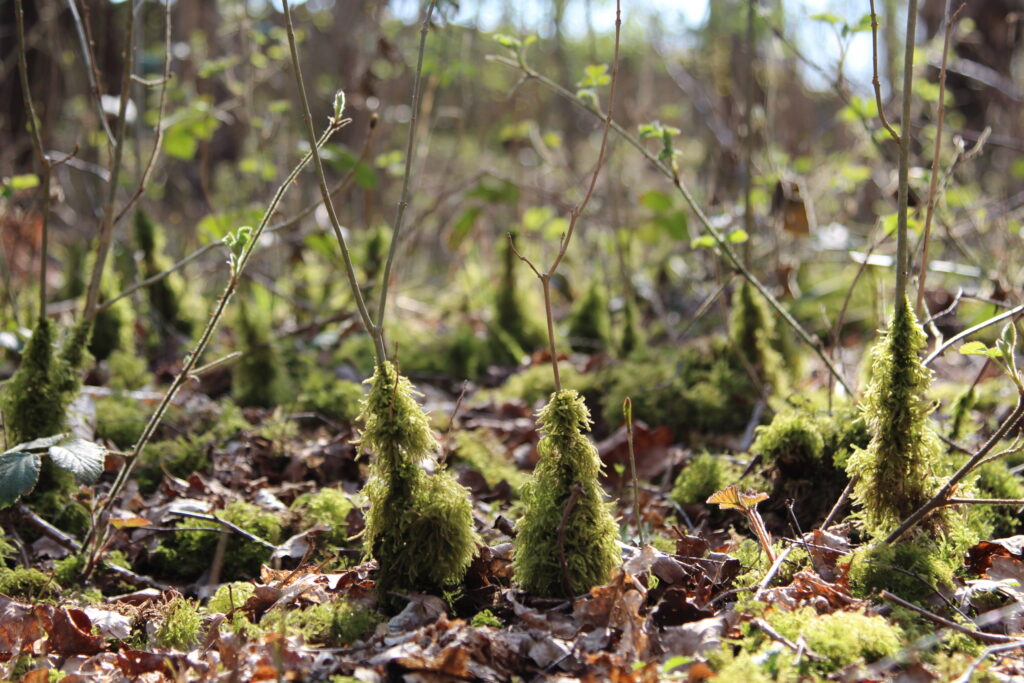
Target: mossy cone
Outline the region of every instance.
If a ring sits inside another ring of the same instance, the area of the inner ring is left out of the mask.
[[[426,415],[414,397],[414,390],[408,379],[399,375],[389,361],[379,364],[369,383],[371,388],[364,401],[361,417],[364,426],[359,443],[375,455],[365,490],[370,505],[366,516],[365,549],[379,564],[377,591],[386,602],[388,593],[398,590],[419,590],[436,591],[460,582],[477,550],[479,538],[475,531],[469,492],[446,471],[428,474],[419,465],[437,453],[438,445],[430,430]]]
[[[872,377],[862,402],[862,410],[872,439],[866,449],[856,449],[847,463],[848,474],[860,477],[853,491],[853,499],[862,506],[867,528],[873,536],[884,535],[928,501],[936,489],[935,471],[942,454],[942,445],[928,417],[933,408],[927,394],[933,373],[921,361],[919,353],[924,347],[926,338],[908,301],[896,309],[884,338],[872,351]],[[947,526],[948,516],[944,510],[938,510],[929,517],[929,526],[935,529]]]
[[[525,591],[543,596],[568,596],[607,582],[613,568],[620,562],[620,553],[616,543],[618,528],[598,482],[601,465],[596,449],[583,433],[589,429],[590,415],[583,399],[575,390],[563,390],[553,394],[549,402],[538,414],[539,427],[543,436],[538,447],[540,458],[531,480],[523,489],[524,514],[516,526],[515,555],[513,564],[516,580]],[[563,526],[562,520],[571,498],[573,503]],[[565,573],[561,564],[564,555]]]

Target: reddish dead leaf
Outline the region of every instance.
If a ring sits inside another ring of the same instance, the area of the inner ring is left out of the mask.
[[[150,526],[151,522],[144,518],[137,516],[129,516],[125,517],[111,518],[110,522],[116,529],[129,528],[136,528]]]
[[[117,653],[117,664],[124,675],[135,677],[154,672],[161,672],[171,676],[171,672],[167,665],[172,656],[143,651],[126,649]]]
[[[6,596],[0,594],[0,658],[6,659],[30,649],[32,643],[45,635],[39,619],[31,607],[14,601]]]
[[[672,466],[672,460],[668,448],[673,440],[671,427],[662,426],[652,429],[639,420],[634,425],[634,447],[638,479],[648,480],[655,479]],[[631,479],[627,433],[624,424],[612,434],[597,444],[598,452],[605,467],[605,477],[612,486],[619,486],[622,481]]]
[[[43,624],[48,636],[47,646],[50,651],[67,656],[96,654],[104,649],[104,639],[100,636],[91,634],[92,623],[87,614],[77,609],[58,609],[48,605],[36,607],[36,612]]]
[[[20,678],[21,683],[49,683],[51,669],[47,668],[40,668],[31,670],[25,673],[21,679]]]
[[[984,574],[991,566],[993,558],[997,556],[1008,557],[1024,558],[1024,535],[1010,537],[981,542],[969,549],[967,555],[967,565],[971,571],[980,575]]]

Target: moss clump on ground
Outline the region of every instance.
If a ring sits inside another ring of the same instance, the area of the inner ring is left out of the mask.
[[[689,461],[677,476],[670,497],[679,504],[704,503],[711,495],[737,480],[741,473],[739,468],[728,461],[727,456],[704,453]]]
[[[107,396],[96,399],[96,425],[95,434],[97,438],[109,440],[122,450],[128,449],[136,443],[149,419],[149,410],[133,399],[122,396]]]
[[[375,612],[343,600],[332,603],[326,603],[312,606],[302,610],[290,610],[285,617],[286,629],[297,629],[307,644],[331,647],[342,647],[350,644],[372,632],[381,619]]]
[[[536,316],[529,315],[529,310],[523,300],[523,291],[518,284],[518,260],[514,253],[510,239],[502,239],[501,244],[501,275],[495,294],[494,328],[491,335],[499,337],[493,340],[498,346],[510,347],[506,340],[500,338],[500,333],[508,335],[522,351],[528,353],[542,347],[546,341],[541,323]],[[513,362],[519,362],[514,357]]]
[[[489,486],[494,487],[505,481],[514,491],[518,491],[529,479],[529,475],[521,470],[508,458],[502,445],[492,431],[482,429],[473,431],[460,431],[455,434],[455,457],[469,465],[481,474]]]
[[[206,607],[208,611],[225,614],[243,606],[247,600],[255,594],[255,586],[248,582],[233,582],[219,587],[215,593],[209,600]]]
[[[730,320],[730,337],[737,350],[750,365],[754,368],[762,382],[768,385],[777,393],[784,392],[788,384],[788,380],[780,353],[776,349],[778,338],[774,318],[766,300],[745,280],[737,291],[733,301]]]
[[[272,341],[270,321],[251,311],[249,305],[239,305],[236,327],[243,355],[234,368],[232,380],[232,395],[238,406],[270,408],[286,403],[292,398],[290,383],[283,364]]]
[[[1018,476],[1012,473],[1003,461],[993,461],[981,466],[977,471],[977,479],[975,484],[979,497],[1024,500],[1024,484]],[[1012,536],[1019,533],[1021,528],[1021,520],[1016,506],[996,505],[972,505],[968,511],[976,524],[979,538],[1002,538]]]
[[[634,298],[631,293],[627,293],[624,304],[621,331],[619,338],[619,357],[624,358],[629,356],[640,347],[643,341],[643,334],[640,328],[639,321],[640,315]]]
[[[896,654],[901,650],[903,634],[900,628],[890,623],[883,617],[856,612],[839,611],[819,616],[811,606],[790,612],[774,611],[768,615],[768,620],[782,635],[797,643],[802,636],[809,649],[824,657],[824,661],[816,662],[813,666],[826,673],[861,662],[870,663]]]
[[[195,579],[208,569],[214,556],[219,534],[225,531],[224,527],[214,522],[187,518],[178,524],[179,530],[170,535],[152,551],[151,561],[164,575],[189,580]],[[258,576],[261,565],[269,559],[271,552],[270,548],[232,533],[228,540],[221,577],[228,580],[234,580]],[[238,526],[248,532],[273,544],[280,543],[283,525],[279,516],[242,501],[235,501],[216,514],[221,518]],[[202,531],[205,527],[212,531]]]
[[[543,399],[550,397],[555,390],[555,386],[550,366],[546,364],[538,364],[527,368],[509,377],[505,384],[494,392],[495,397],[500,400],[519,399],[529,406],[533,406]],[[588,386],[594,382],[593,378],[583,375],[569,363],[564,361],[559,363],[559,372],[563,383],[579,387]],[[621,401],[618,410],[621,417]]]
[[[866,597],[884,589],[912,601],[921,601],[944,586],[952,585],[954,573],[960,564],[960,555],[949,543],[923,538],[917,540],[893,544],[876,544],[857,550],[850,561],[848,577],[853,595],[860,597]]]
[[[956,397],[951,408],[951,415],[949,431],[948,437],[953,440],[959,440],[963,436],[970,419],[970,413],[977,403],[978,396],[974,385],[972,385]]]
[[[306,525],[311,526],[321,522],[330,528],[325,537],[329,543],[336,546],[344,545],[347,540],[347,518],[354,506],[351,500],[343,491],[333,488],[325,488],[313,493],[304,494],[298,497],[292,505],[292,509],[300,512]]]
[[[148,370],[146,359],[133,351],[117,349],[107,359],[107,366],[109,377],[107,383],[108,387],[115,390],[134,391],[154,383],[154,378]]]
[[[531,480],[523,489],[524,514],[517,523],[513,567],[516,580],[525,591],[544,596],[571,596],[608,581],[611,571],[621,559],[617,544],[618,528],[598,480],[601,464],[596,449],[583,432],[589,430],[590,416],[583,399],[573,390],[563,390],[552,395],[550,401],[538,414],[538,428],[542,436],[537,448],[540,458]],[[566,510],[571,498],[573,504],[570,510]]]
[[[872,378],[862,401],[863,414],[872,438],[867,448],[855,450],[848,460],[847,469],[851,477],[859,477],[851,497],[862,507],[866,527],[872,536],[883,536],[930,499],[938,486],[934,476],[943,452],[941,443],[929,419],[932,406],[927,396],[933,373],[922,364],[919,353],[925,346],[925,337],[907,300],[899,303],[883,339],[872,351]],[[946,528],[950,520],[948,508],[939,508],[924,520],[926,528],[936,531]]]
[[[429,475],[420,465],[435,456],[439,446],[430,430],[426,414],[416,401],[411,383],[399,375],[390,361],[379,364],[369,383],[371,388],[364,400],[360,445],[374,455],[364,492],[370,504],[366,516],[365,549],[378,563],[377,595],[385,602],[392,591],[413,589],[438,591],[461,581],[475,553],[479,540],[474,528],[472,506],[467,492],[446,469]]]
[[[4,416],[7,440],[12,445],[60,433],[65,429],[67,407],[76,396],[80,385],[78,371],[85,363],[87,356],[84,346],[90,327],[86,324],[76,324],[65,340],[59,352],[55,352],[56,328],[50,320],[43,318],[38,322],[25,348],[20,366],[0,391],[0,409]]]
[[[359,405],[364,393],[362,387],[357,383],[341,379],[330,373],[319,368],[310,372],[303,378],[301,389],[298,394],[298,406],[301,411],[314,412],[342,425],[346,425],[354,422],[359,413]]]
[[[629,358],[609,368],[603,375],[602,413],[607,424],[620,424],[623,399],[631,397],[635,417],[653,427],[668,426],[679,436],[695,433],[728,433],[742,430],[750,419],[758,394],[728,340],[713,338],[686,346],[674,353],[661,350],[656,352],[639,351]]]
[[[477,628],[486,627],[500,629],[504,627],[503,622],[499,619],[488,609],[484,609],[473,616],[470,622],[470,625]]]
[[[164,614],[164,618],[153,637],[154,642],[158,647],[186,651],[198,644],[202,620],[196,607],[193,603],[178,596],[166,605]]]
[[[594,279],[588,287],[585,294],[574,306],[570,318],[567,333],[573,350],[585,353],[597,353],[607,351],[611,338],[611,325],[607,299],[602,286]]]
[[[37,600],[52,599],[58,596],[59,586],[51,577],[36,569],[19,567],[14,569],[0,568],[0,593],[12,597],[27,600]]]
[[[155,336],[162,337],[166,330],[173,329],[185,335],[190,335],[194,323],[183,313],[182,300],[184,288],[184,281],[179,273],[175,272],[153,283],[146,288],[152,316],[154,317]],[[164,253],[164,238],[161,230],[145,212],[138,210],[135,215],[134,224],[136,241],[141,252],[140,267],[140,275],[144,278],[150,278],[170,268],[172,264]]]

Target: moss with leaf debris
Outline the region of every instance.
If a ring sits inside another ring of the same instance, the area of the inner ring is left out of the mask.
[[[19,567],[12,569],[0,567],[0,594],[27,600],[47,600],[57,597],[60,587],[50,576],[34,568]]]
[[[192,581],[208,569],[214,556],[219,535],[227,531],[223,526],[213,522],[196,519],[185,519],[177,525],[179,529],[165,538],[152,552],[151,561],[164,575]],[[221,577],[228,580],[233,580],[258,576],[261,565],[269,559],[272,549],[231,532],[228,540]],[[217,513],[219,517],[272,544],[280,543],[283,525],[279,516],[242,501],[234,501]]]
[[[517,467],[508,457],[501,443],[493,432],[483,429],[471,431],[458,431],[455,435],[455,457],[469,465],[481,474],[489,486],[494,487],[505,481],[515,493],[529,480],[529,475]]]
[[[226,614],[244,605],[246,601],[254,595],[255,587],[253,583],[236,581],[220,586],[215,593],[209,600],[206,607],[209,612]]]
[[[273,630],[278,630],[283,626],[280,622],[283,614],[285,632],[294,630],[300,633],[307,644],[328,647],[341,647],[349,645],[372,632],[380,620],[379,614],[346,600],[339,600],[335,602],[315,605],[299,610],[290,610],[284,613],[274,613],[264,618],[260,626]]]
[[[347,538],[347,518],[354,506],[349,497],[341,490],[334,488],[324,488],[312,493],[307,493],[300,496],[295,500],[291,507],[301,513],[306,527],[321,523],[329,527],[325,539],[331,544],[337,546],[345,545]]]
[[[201,617],[195,605],[190,601],[181,597],[177,597],[168,603],[164,610],[163,620],[153,636],[154,643],[159,647],[183,651],[187,651],[198,644],[202,622]]]
[[[925,347],[925,337],[909,302],[905,300],[898,305],[883,340],[873,349],[872,378],[862,401],[863,414],[872,437],[867,448],[854,450],[847,464],[848,475],[858,478],[851,497],[862,507],[866,527],[872,536],[883,536],[929,500],[937,488],[936,469],[942,455],[942,445],[929,419],[932,405],[927,396],[933,372],[922,364],[919,353]],[[924,528],[936,531],[946,528],[950,521],[949,508],[939,508],[923,520]]]
[[[885,589],[910,601],[922,601],[936,591],[953,585],[954,573],[960,564],[960,553],[947,541],[922,538],[893,544],[875,544],[858,549],[850,560],[848,576],[852,593],[858,597],[866,597]]]
[[[468,493],[446,469],[429,475],[421,466],[440,449],[430,430],[426,414],[414,398],[414,390],[409,380],[398,373],[389,361],[379,364],[369,383],[371,388],[364,400],[361,418],[363,425],[359,444],[374,455],[364,492],[370,505],[366,515],[365,550],[379,563],[378,594],[384,602],[392,591],[407,589],[439,591],[460,581],[476,553],[479,538],[474,528],[472,505]]]
[[[711,454],[705,452],[688,461],[676,478],[670,497],[681,505],[699,503],[704,503],[711,495],[737,480],[741,473],[740,468],[729,461],[725,454]]]
[[[896,654],[902,649],[903,630],[882,617],[858,611],[838,611],[820,616],[812,607],[804,607],[791,612],[774,610],[768,614],[768,621],[782,635],[794,642],[798,642],[802,638],[809,649],[824,658],[814,663],[815,668],[826,673],[861,662],[870,663]]]
[[[538,448],[540,458],[531,480],[522,491],[524,514],[516,525],[515,552],[513,566],[516,581],[528,592],[545,596],[571,596],[608,581],[611,571],[621,559],[617,543],[618,529],[598,480],[601,464],[595,447],[583,433],[589,430],[590,414],[582,398],[573,389],[553,393],[549,402],[538,414],[538,428],[542,435]]]

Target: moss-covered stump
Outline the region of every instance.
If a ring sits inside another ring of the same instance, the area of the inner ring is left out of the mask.
[[[399,375],[392,364],[386,361],[378,365],[369,383],[372,387],[363,402],[361,445],[375,456],[364,492],[370,504],[366,517],[365,550],[379,565],[377,588],[381,600],[387,604],[391,592],[405,590],[440,591],[461,581],[475,553],[480,539],[475,531],[469,491],[457,483],[447,470],[427,474],[422,465],[438,453],[439,446],[430,429],[426,414],[414,398],[415,391],[408,379]]]
[[[582,398],[573,390],[563,390],[553,394],[549,402],[538,414],[539,429],[543,436],[538,446],[540,457],[532,479],[523,489],[524,514],[516,526],[514,569],[516,580],[525,591],[543,596],[571,596],[608,581],[611,570],[621,561],[617,544],[618,528],[598,482],[601,465],[596,449],[584,434],[590,424],[590,414]]]

